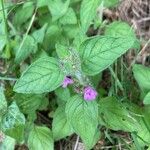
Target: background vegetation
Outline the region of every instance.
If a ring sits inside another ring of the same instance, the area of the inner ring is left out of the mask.
[[[62,150],[75,150],[92,149],[96,150],[105,149],[141,150],[150,149],[150,90],[150,53],[149,49],[150,27],[150,4],[149,0],[65,0],[1,0],[0,3],[0,150],[51,150],[55,149]],[[90,101],[86,99],[85,90],[88,86],[95,92],[95,96]],[[66,86],[64,86],[66,78],[68,78]]]

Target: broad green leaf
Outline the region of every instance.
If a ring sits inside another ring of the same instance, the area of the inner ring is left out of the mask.
[[[15,148],[15,143],[16,145],[15,139],[12,138],[8,136],[5,136],[4,141],[1,143],[0,141],[0,149],[3,150],[14,150]]]
[[[20,49],[20,45],[18,48],[16,53],[15,62],[19,64],[20,62],[25,60],[31,53],[37,50],[37,47],[36,42],[33,37],[32,37],[28,35],[26,36],[25,34],[23,38],[24,40],[23,39],[23,44]]]
[[[135,39],[134,48],[139,49],[140,47],[140,43],[136,37],[136,35],[132,27],[130,27],[127,23],[119,21],[114,21],[114,22],[110,24],[106,27],[105,34],[105,35],[110,36],[117,38],[118,37],[131,38]]]
[[[34,9],[34,7],[33,2],[28,2],[24,3],[24,5],[18,9],[17,10],[14,17],[14,24],[18,26],[19,26],[24,23],[32,16]]]
[[[95,17],[97,12],[97,9],[100,3],[100,0],[83,0],[81,4],[80,15],[81,24],[81,28],[84,33],[86,33],[89,27],[90,26],[92,21]]]
[[[65,137],[70,135],[73,134],[73,130],[71,125],[69,121],[67,119],[65,112],[65,107],[62,105],[60,105],[55,112],[54,115],[52,126],[52,130],[54,139],[57,140],[62,139],[60,138],[65,138]]]
[[[73,9],[71,8],[69,8],[65,15],[62,17],[61,17],[59,21],[60,21],[60,23],[64,25],[69,24],[77,24],[77,18],[75,13]]]
[[[87,148],[87,149],[91,149],[94,145],[93,145],[95,134],[97,130],[98,122],[98,106],[96,102],[95,101],[89,102],[85,101],[81,96],[77,95],[75,96],[74,96],[68,101],[67,102],[65,112],[66,110],[66,113],[67,117],[71,124],[76,134],[77,134],[80,136]]]
[[[45,33],[47,26],[47,25],[46,23],[43,27],[38,30],[34,31],[32,35],[32,36],[34,39],[36,43],[42,43],[44,39]]]
[[[101,134],[100,129],[97,129],[94,136],[93,141],[93,142],[94,143],[90,144],[94,146],[98,141],[99,139],[100,141]]]
[[[119,0],[100,0],[101,2],[102,4],[103,2],[104,7],[110,8],[108,7],[113,7],[117,6],[118,3],[119,5]]]
[[[37,20],[38,22],[36,23],[40,26],[42,26],[46,24],[47,23],[49,25],[53,24],[52,23],[52,17],[50,13],[49,14],[49,10],[47,6],[43,7],[38,9],[39,15]],[[48,4],[49,2],[49,0],[48,0]]]
[[[47,30],[45,36],[44,41],[43,45],[44,43],[44,48],[46,49],[50,49],[50,50],[55,48],[55,44],[60,41],[61,36],[62,38],[61,32],[62,32],[61,28],[54,24],[54,25],[49,26]]]
[[[28,140],[28,146],[30,150],[54,150],[54,143],[53,139],[52,134],[49,128],[45,127],[35,126],[31,132],[30,132]]]
[[[147,92],[150,91],[150,68],[140,65],[135,64],[133,67],[133,70],[134,76],[141,89],[147,91]]]
[[[79,26],[77,25],[65,25],[63,28],[65,36],[70,39],[74,39],[77,35],[78,36],[80,29],[79,31]]]
[[[80,0],[71,0],[71,3],[76,3],[82,1]]]
[[[82,69],[85,74],[90,75],[95,75],[99,73],[108,67],[118,58],[122,55],[129,49],[133,47],[135,40],[132,38],[124,38],[122,37],[118,38],[106,36],[98,36],[96,37],[90,38],[81,44],[79,51],[82,63]]]
[[[70,54],[70,53],[67,46],[65,46],[61,44],[57,43],[55,47],[56,47],[56,51],[59,58],[62,59],[62,60],[67,58]]]
[[[127,110],[129,114],[130,113],[135,120],[137,120],[138,123],[136,123],[132,126],[135,126],[136,132],[132,132],[134,133],[137,140],[140,146],[143,147],[146,145],[150,145],[150,127],[149,129],[150,123],[150,107],[148,106],[142,107],[134,104],[130,102],[131,103],[128,102],[124,103],[123,102],[123,107],[124,105]],[[112,108],[115,109],[117,108]]]
[[[59,87],[62,83],[64,78],[64,74],[61,70],[58,62],[55,58],[51,57],[44,57],[46,58],[41,58],[36,61],[30,65],[20,78],[16,83],[13,90],[19,93],[34,93],[41,94],[39,93],[49,92],[54,90]]]
[[[1,128],[4,133],[9,136],[14,138],[15,139],[19,141],[23,140],[24,132],[25,118],[24,116],[20,111],[18,107],[14,101],[8,108],[8,109],[7,113],[3,116],[1,124]]]
[[[145,97],[143,103],[146,104],[150,104],[150,92],[148,92],[148,93]]]
[[[43,110],[47,110],[47,106],[49,105],[49,101],[48,97],[44,97],[41,102],[40,107],[39,106],[38,110],[43,111]]]
[[[106,27],[105,34],[106,35],[112,36],[115,37],[131,37],[136,38],[136,36],[132,28],[133,27],[130,27],[127,23],[119,21],[114,21],[114,22],[110,24]]]
[[[60,103],[64,102],[67,102],[69,100],[70,96],[70,92],[68,88],[59,88],[55,90],[55,93],[57,97],[58,98]],[[61,101],[62,102],[60,102],[60,101]]]
[[[27,94],[16,94],[14,97],[14,99],[16,102],[21,111],[26,114],[29,114],[35,111],[39,108],[40,108],[41,104],[45,102],[42,102],[46,100],[45,99],[43,95]]]
[[[49,2],[49,0],[39,0],[41,1],[37,1],[37,7],[39,8],[45,6],[47,6]]]
[[[138,139],[139,143],[144,146],[147,145],[147,146],[150,145],[150,127],[149,129],[150,125],[150,116],[149,118],[150,114],[150,107],[148,106],[149,107],[145,107],[141,109],[141,117],[139,117],[137,118],[139,123],[141,126],[141,128],[138,128],[137,134],[139,138]]]
[[[5,114],[7,110],[7,103],[4,93],[3,89],[0,85],[0,118]],[[1,120],[2,119],[0,119],[0,120]]]
[[[101,99],[99,102],[99,118],[100,124],[105,125],[105,126],[114,130],[121,130],[129,132],[137,131],[141,127],[137,120],[136,119],[137,116],[133,113],[124,107],[124,105],[120,102],[114,98],[112,97],[106,97],[108,98]]]
[[[60,18],[64,15],[65,15],[65,14],[67,11],[69,6],[70,0],[63,0],[65,1],[61,0],[50,0],[49,5],[48,6],[50,11],[52,15],[52,20],[55,21]]]
[[[80,33],[79,31],[78,36],[76,36],[73,42],[73,43],[75,46],[78,52],[79,50],[79,48],[82,43],[88,38],[86,35],[81,32]]]

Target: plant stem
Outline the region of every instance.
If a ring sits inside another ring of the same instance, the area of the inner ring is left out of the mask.
[[[30,30],[34,21],[36,14],[37,9],[36,8],[35,12],[32,17],[27,30],[24,37],[23,38],[23,39],[20,45],[17,53],[21,53],[20,52],[25,41]]]
[[[0,77],[0,80],[4,80],[11,81],[16,81],[18,79],[14,78],[10,78],[4,77]]]
[[[111,67],[109,67],[109,69],[112,75],[116,81],[118,85],[118,86],[122,92],[123,90],[124,92],[124,89],[121,83],[115,73]]]

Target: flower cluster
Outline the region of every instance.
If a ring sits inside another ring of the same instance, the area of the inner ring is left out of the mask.
[[[74,81],[69,77],[65,77],[64,81],[63,82],[62,87],[65,88],[69,85],[74,83]]]
[[[97,95],[97,93],[95,89],[90,86],[86,86],[83,91],[83,94],[84,100],[91,101],[96,99]],[[74,83],[73,79],[70,78],[72,77],[68,77],[66,76],[63,82],[62,87],[65,88],[69,85]]]
[[[96,99],[97,94],[96,90],[89,86],[88,86],[84,88],[84,99],[88,101],[90,101]]]

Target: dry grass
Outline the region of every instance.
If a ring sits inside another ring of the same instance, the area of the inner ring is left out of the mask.
[[[148,40],[150,37],[150,0],[123,0],[118,8],[119,16],[122,20],[126,21],[132,25],[135,30],[137,34],[140,39],[142,38],[146,40]]]

